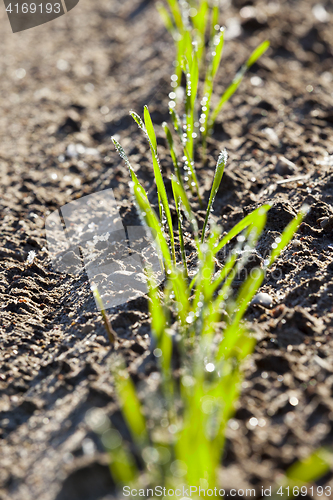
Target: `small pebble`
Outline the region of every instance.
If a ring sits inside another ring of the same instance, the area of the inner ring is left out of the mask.
[[[286,158],[282,156],[281,155],[276,165],[275,169],[278,174],[282,176],[294,174],[296,170],[296,165],[292,162]]]
[[[333,217],[325,217],[319,220],[321,228],[325,230],[326,231],[331,231],[333,228]]]
[[[258,304],[266,308],[271,308],[273,301],[272,297],[269,294],[260,292],[254,297],[251,303],[252,305],[257,304]]]
[[[83,326],[82,330],[82,334],[86,335],[87,334],[93,331],[94,330],[94,326],[90,324],[87,324]]]

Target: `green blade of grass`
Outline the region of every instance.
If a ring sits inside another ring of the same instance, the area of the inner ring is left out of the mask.
[[[235,92],[238,88],[243,79],[244,75],[248,70],[264,53],[268,49],[270,44],[269,41],[265,41],[255,49],[249,58],[236,75],[229,87],[227,88],[213,112],[209,122],[209,128],[211,129],[214,125],[216,119],[223,106],[230,98]]]
[[[216,30],[215,26],[219,25],[219,15],[220,11],[219,6],[219,0],[214,0],[212,8],[211,19],[211,33],[210,35],[212,39],[214,35],[215,34]]]
[[[146,130],[147,133],[150,140],[150,143],[155,153],[156,155],[157,153],[157,143],[156,136],[151,118],[149,111],[147,106],[144,106],[144,119]]]
[[[223,176],[224,170],[228,155],[225,149],[220,153],[216,166],[215,173],[207,209],[203,228],[201,242],[203,242],[205,237],[206,228],[208,223],[210,212],[220,185]]]
[[[132,186],[131,186],[138,210],[145,224],[156,233],[156,241],[159,248],[162,254],[167,269],[171,269],[172,265],[172,261],[167,242],[159,221],[157,216],[150,204],[143,188],[140,184],[134,182]]]
[[[219,33],[215,35],[214,39],[212,57],[212,61],[209,72],[209,80],[213,81],[215,77],[221,62],[222,55],[224,43],[224,28],[221,28]]]
[[[299,462],[297,462],[290,467],[289,468],[286,473],[286,480],[292,482],[304,484],[310,483],[318,479],[326,474],[330,469],[330,464],[328,458],[328,452],[325,448],[321,448],[313,453],[307,458]]]
[[[204,142],[205,143],[206,138],[208,131],[208,124],[210,112],[211,104],[211,100],[213,92],[213,86],[215,77],[221,61],[224,43],[224,28],[221,28],[219,33],[214,35],[213,39],[212,56],[211,62],[207,70],[204,87],[204,97],[202,101],[202,108],[201,119],[204,118],[204,120],[201,124],[201,129]]]
[[[124,160],[126,164],[129,169],[132,179],[133,182],[139,183],[138,179],[130,162],[124,150],[118,141],[112,135],[111,139],[120,157]]]
[[[179,164],[178,163],[176,154],[174,150],[174,146],[173,139],[171,132],[165,121],[162,125],[162,126],[164,130],[169,147],[170,156],[171,156],[176,174],[179,183],[182,184],[182,178],[180,172]]]
[[[148,437],[146,429],[146,423],[142,412],[141,405],[136,393],[135,387],[123,363],[122,366],[118,366],[112,370],[115,380],[116,389],[123,415],[133,438],[136,443],[141,444],[148,441]]]
[[[174,179],[171,179],[176,209],[177,213],[178,223],[179,239],[184,269],[184,273],[186,278],[188,278],[188,273],[185,248],[183,233],[182,222],[183,222],[182,217],[180,206],[181,201],[179,197],[178,192],[174,185],[175,181]]]
[[[190,176],[189,176],[192,181],[190,181],[190,188],[192,192],[193,185],[192,187],[192,183],[193,181],[196,188],[197,193],[200,206],[202,207],[203,203],[202,204],[202,199],[200,195],[198,179],[197,180],[196,172],[194,168],[194,163],[190,156],[189,152],[188,151],[186,146],[184,149],[184,153],[187,160],[187,165],[190,170]]]
[[[233,228],[227,235],[223,237],[219,244],[215,248],[215,254],[217,253],[228,243],[236,236],[240,233],[247,227],[256,221],[257,216],[267,212],[271,207],[267,204],[260,207],[253,212],[248,215],[244,218],[238,223]]]
[[[149,111],[146,105],[144,109],[145,125],[137,113],[130,111],[131,115],[138,125],[144,132],[148,140],[151,151],[153,163],[154,175],[157,188],[160,212],[160,218],[162,221],[162,211],[161,213],[162,206],[166,218],[170,240],[172,253],[172,257],[174,264],[176,260],[175,255],[175,247],[173,230],[171,213],[162,175],[157,154],[157,141]]]
[[[144,111],[145,127],[146,133],[150,147],[152,156],[155,180],[156,182],[159,198],[162,203],[163,208],[166,218],[170,239],[172,254],[172,258],[174,263],[176,262],[175,253],[175,247],[171,213],[164,183],[157,154],[157,141],[150,114],[147,106],[145,106]]]
[[[184,189],[180,184],[174,175],[172,178],[173,183],[172,184],[175,195],[177,200],[181,200],[184,210],[186,217],[190,223],[192,227],[194,234],[194,238],[198,249],[199,246],[198,233],[198,228],[196,219],[191,209],[190,204],[188,198]]]
[[[159,296],[158,292],[158,288],[153,275],[152,271],[148,267],[147,271],[149,292],[149,296],[150,300],[148,304],[152,320],[151,325],[151,329],[153,334],[158,341],[161,337],[165,328],[167,321]]]
[[[161,18],[163,21],[166,28],[171,34],[172,35],[174,35],[175,28],[169,13],[168,11],[161,2],[156,2],[156,7],[159,13]]]
[[[309,209],[308,205],[304,205],[301,209],[297,216],[290,222],[283,232],[280,238],[278,238],[272,247],[273,249],[268,262],[269,268],[273,264],[282,251],[287,245],[290,241],[295,232],[297,231],[303,219],[307,213]]]
[[[183,21],[179,5],[177,0],[166,0],[168,4],[174,19],[176,26],[181,34],[184,29]]]

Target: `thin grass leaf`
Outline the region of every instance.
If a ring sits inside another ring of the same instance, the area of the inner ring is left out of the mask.
[[[129,113],[137,124],[140,129],[147,135],[147,131],[144,123],[140,116],[134,111],[132,109]]]
[[[150,204],[144,190],[142,186],[138,183],[133,182],[133,185],[131,186],[138,210],[145,224],[156,233],[156,242],[162,254],[167,269],[171,269],[172,265],[172,261],[167,242],[159,221],[157,216]]]
[[[216,166],[215,173],[207,209],[203,228],[202,233],[201,242],[203,243],[205,236],[206,229],[208,222],[211,210],[213,204],[221,182],[223,176],[224,170],[228,156],[227,151],[224,149],[220,154]]]
[[[236,236],[240,233],[251,224],[255,224],[257,217],[267,212],[271,207],[271,206],[267,204],[260,207],[248,215],[233,227],[233,229],[229,231],[227,235],[223,237],[219,244],[215,248],[215,254],[217,253],[228,243]]]
[[[159,198],[159,200],[162,204],[164,213],[166,217],[171,246],[172,254],[172,258],[174,263],[176,262],[175,251],[175,247],[173,230],[172,219],[169,204],[165,187],[160,167],[159,160],[157,154],[157,141],[150,114],[147,105],[144,108],[144,114],[146,134],[147,135],[152,155],[154,172],[155,179]]]
[[[219,33],[214,35],[213,39],[212,50],[212,58],[209,66],[207,70],[206,75],[204,87],[204,97],[201,103],[202,104],[201,121],[201,125],[200,129],[203,135],[204,143],[208,132],[208,124],[211,106],[211,100],[213,92],[213,86],[215,77],[221,61],[224,43],[224,28],[221,28]]]
[[[158,235],[158,246],[169,269],[170,265],[170,255],[167,243],[163,232],[157,217],[149,201],[144,189],[140,183],[132,167],[124,150],[118,141],[112,136],[112,140],[120,156],[125,162],[129,169],[131,174],[133,186],[133,192],[139,213],[144,223]]]
[[[272,500],[277,500],[281,498],[281,494],[278,490],[282,487],[285,492],[287,487],[291,489],[289,498],[294,498],[293,491],[294,486],[298,487],[297,492],[297,497],[301,487],[304,486],[310,485],[324,476],[332,469],[332,450],[326,447],[322,447],[315,451],[307,458],[297,462],[287,469],[286,474],[279,482],[281,486],[275,488],[276,490],[272,495]]]
[[[172,124],[174,128],[175,131],[179,137],[182,145],[184,145],[184,139],[183,134],[181,121],[179,116],[175,111],[173,108],[169,107],[169,111],[171,118]]]
[[[303,219],[307,213],[309,209],[309,205],[303,205],[300,210],[297,216],[290,222],[281,235],[272,246],[273,250],[271,254],[269,259],[268,266],[269,267],[273,264],[280,254],[282,250],[286,247],[299,227]]]
[[[299,462],[297,462],[290,467],[289,468],[286,473],[286,479],[288,482],[306,484],[311,483],[316,480],[325,475],[330,469],[330,459],[328,455],[328,451],[324,448],[321,448],[313,453],[307,458]]]
[[[215,38],[213,46],[212,59],[212,61],[210,69],[210,79],[213,81],[220,66],[224,44],[224,28],[221,28],[219,33],[213,38]]]
[[[249,58],[236,75],[233,80],[229,87],[227,88],[213,112],[209,122],[209,126],[210,130],[213,127],[217,117],[223,106],[230,98],[235,92],[238,88],[243,79],[244,76],[248,70],[264,53],[268,49],[270,44],[269,41],[265,41],[259,46],[255,49]]]
[[[155,153],[156,155],[157,153],[157,143],[156,136],[151,118],[149,111],[147,106],[144,106],[144,119],[146,130],[147,133],[150,140],[150,143]]]
[[[184,189],[177,180],[177,179],[174,175],[171,179],[172,181],[172,185],[176,198],[181,201],[183,206],[186,217],[190,223],[192,227],[194,234],[194,238],[199,251],[198,228],[196,219],[191,209],[190,204],[188,198]]]
[[[226,279],[229,274],[234,266],[237,258],[237,255],[234,253],[232,253],[222,269],[221,270],[215,277],[215,278],[211,285],[210,290],[210,296],[212,297],[214,293],[225,279]]]
[[[149,289],[148,293],[150,300],[148,305],[152,320],[151,323],[151,330],[157,341],[161,338],[166,325],[167,321],[161,302],[159,295],[158,288],[153,275],[153,272],[149,268],[146,270],[147,274],[148,287]]]
[[[190,156],[190,155],[186,147],[184,149],[184,153],[187,160],[187,165],[190,170],[190,178],[192,178],[192,180],[190,183],[190,188],[192,192],[193,188],[192,182],[193,182],[196,188],[196,190],[200,206],[201,206],[202,208],[203,204],[199,189],[199,185],[194,166],[194,163]]]
[[[116,484],[124,485],[128,484],[136,479],[138,475],[138,470],[133,456],[126,446],[121,444],[115,448],[108,449],[107,440],[107,433],[102,436],[102,442],[106,449],[108,450],[110,458],[109,466],[112,477]]]
[[[149,111],[147,106],[145,106],[144,111],[145,124],[142,120],[135,112],[131,111],[130,114],[136,122],[141,130],[143,130],[147,138],[151,150],[155,180],[157,188],[160,214],[160,220],[162,221],[163,216],[162,207],[166,218],[170,238],[172,258],[174,263],[176,262],[174,236],[173,232],[172,219],[165,187],[161,171],[157,154],[157,141]]]
[[[130,162],[124,150],[118,141],[116,140],[114,136],[112,136],[111,139],[120,157],[124,160],[126,164],[129,169],[132,179],[133,182],[139,183],[138,179]]]
[[[205,45],[205,36],[206,30],[209,20],[209,1],[205,0],[200,3],[199,9],[197,9],[197,14],[191,18],[193,26],[196,30],[197,46],[197,54],[199,66],[201,66]]]
[[[216,26],[220,25],[219,24],[219,13],[220,15],[219,8],[219,0],[214,0],[212,9],[211,18],[211,33],[210,35],[211,39],[212,39],[216,31]]]
[[[133,438],[136,443],[141,444],[148,441],[148,437],[146,429],[146,422],[141,409],[141,404],[137,396],[135,387],[124,365],[123,365],[113,370],[113,373],[115,380],[116,391],[119,399],[123,415]]]
[[[171,34],[173,37],[174,35],[175,28],[169,13],[168,11],[161,2],[156,2],[156,7],[163,21],[166,28]]]
[[[177,213],[178,223],[179,239],[184,270],[185,278],[188,278],[188,272],[187,265],[185,248],[183,232],[182,223],[183,221],[180,206],[181,201],[179,197],[178,192],[174,187],[175,180],[171,179],[176,209]]]
[[[165,133],[169,148],[170,155],[172,159],[177,178],[179,183],[182,184],[182,179],[178,162],[176,154],[174,150],[174,146],[173,139],[171,132],[165,121],[162,125],[163,128]]]
[[[180,33],[184,30],[184,26],[182,16],[179,5],[177,0],[166,0],[172,13],[175,24],[178,29]]]

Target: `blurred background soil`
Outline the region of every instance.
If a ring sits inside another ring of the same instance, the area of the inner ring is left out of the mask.
[[[122,427],[110,376],[110,348],[85,275],[60,275],[52,270],[46,244],[44,224],[46,216],[71,200],[112,187],[125,224],[138,222],[128,189],[129,175],[110,142],[111,134],[118,134],[153,202],[156,198],[147,146],[127,114],[131,108],[140,113],[148,103],[157,130],[161,163],[166,176],[171,168],[160,124],[168,118],[167,107],[174,56],[174,47],[160,20],[152,0],[83,0],[66,16],[25,32],[12,34],[3,3],[0,7],[0,339],[0,498],[20,500],[93,500],[111,498],[114,492],[101,445],[84,423],[85,412],[92,407],[103,407],[117,427]],[[259,246],[256,264],[261,263],[274,240],[305,201],[311,209],[298,234],[268,275],[262,290],[271,296],[272,308],[252,305],[247,313],[258,341],[255,353],[246,364],[241,399],[229,429],[221,481],[225,488],[271,486],[296,459],[303,459],[320,444],[333,444],[333,155],[333,12],[333,4],[327,1],[319,7],[316,0],[272,1],[224,1],[221,23],[227,26],[224,57],[218,80],[217,96],[252,50],[262,40],[270,38],[272,47],[251,71],[221,115],[209,145],[208,164],[204,165],[198,157],[197,167],[203,194],[207,199],[219,150],[226,146],[230,157],[220,192],[215,201],[214,218],[228,230],[251,209],[267,201],[273,205],[265,232]],[[148,380],[156,368],[150,351],[149,318],[146,298],[141,298],[109,311],[123,354],[136,382]],[[30,251],[37,252],[32,264],[26,260]],[[321,481],[332,485],[331,474]]]

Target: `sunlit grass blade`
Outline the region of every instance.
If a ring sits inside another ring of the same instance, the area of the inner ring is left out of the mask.
[[[198,232],[198,227],[196,219],[191,209],[190,204],[188,198],[184,189],[181,185],[177,180],[174,175],[172,178],[172,185],[175,196],[177,200],[181,200],[182,205],[184,209],[185,214],[192,227],[194,233],[194,237],[197,247],[199,247]]]
[[[156,7],[162,19],[167,30],[174,36],[174,34],[175,28],[169,13],[168,11],[161,2],[156,2]]]
[[[210,295],[211,297],[221,284],[227,277],[231,271],[235,264],[237,256],[235,253],[232,253],[222,269],[221,270],[215,277],[214,280],[211,285],[210,290]]]
[[[223,106],[230,98],[235,92],[238,88],[243,79],[244,75],[248,70],[264,53],[268,48],[270,44],[269,41],[264,41],[260,46],[255,49],[249,58],[236,75],[230,85],[223,94],[218,104],[214,110],[210,119],[209,120],[209,130],[213,127],[217,117],[221,110]]]
[[[149,291],[149,296],[150,300],[148,303],[149,310],[152,318],[151,327],[152,332],[157,341],[161,338],[167,322],[166,316],[160,300],[158,288],[154,278],[152,270],[148,268],[146,271]]]
[[[130,114],[134,120],[137,124],[139,128],[143,131],[147,138],[150,146],[153,158],[153,162],[156,155],[151,144],[145,125],[142,120],[140,116],[135,112],[130,110]],[[158,204],[160,221],[162,221],[163,217],[163,207],[160,194],[158,187],[157,186]],[[128,166],[130,165],[127,159],[127,162]],[[156,175],[155,177],[155,183],[156,181]],[[155,167],[154,169],[154,174],[155,172]],[[123,157],[122,154],[121,157]],[[133,180],[133,175],[132,178]]]
[[[184,149],[184,153],[187,161],[186,165],[190,171],[189,177],[190,181],[190,188],[192,192],[193,190],[193,182],[196,189],[199,202],[202,208],[203,204],[199,189],[199,185],[194,166],[194,161],[192,160],[190,155],[186,147]]]
[[[146,422],[141,409],[141,404],[138,398],[134,384],[123,362],[116,365],[113,369],[113,374],[115,381],[116,390],[119,400],[122,412],[131,434],[134,441],[140,444],[148,440]]]
[[[202,100],[202,111],[200,121],[201,125],[200,130],[201,130],[204,141],[207,135],[209,118],[211,105],[211,100],[213,92],[213,87],[214,81],[216,74],[221,62],[222,55],[224,43],[224,28],[221,28],[218,34],[214,34],[212,41],[212,52],[211,56],[212,58],[209,66],[207,70],[206,75],[204,86],[204,96]]]
[[[172,261],[167,242],[161,226],[157,216],[150,204],[144,190],[142,186],[138,183],[133,182],[133,186],[132,187],[133,193],[139,213],[144,222],[149,228],[153,230],[156,235],[156,242],[160,251],[161,251],[167,269],[171,269]]]
[[[309,209],[308,205],[304,205],[301,209],[297,216],[291,221],[285,229],[280,237],[275,241],[273,250],[270,256],[268,266],[272,265],[280,254],[283,249],[287,246],[294,234],[298,229],[303,219],[307,213]]]
[[[149,111],[147,106],[144,106],[144,120],[147,133],[150,140],[150,143],[155,153],[156,155],[157,153],[157,143],[156,136],[151,118]]]
[[[181,121],[179,116],[172,107],[169,107],[169,111],[171,118],[172,124],[176,133],[178,135],[182,145],[184,145],[184,139],[183,134]]]
[[[225,357],[227,353],[231,353],[233,347],[236,343],[238,338],[240,323],[247,309],[249,304],[264,280],[265,272],[258,267],[255,274],[252,269],[252,271],[242,286],[236,301],[232,306],[233,311],[230,323],[224,333],[224,336],[219,348],[219,357],[221,356]]]
[[[140,116],[134,111],[132,109],[129,113],[137,124],[140,129],[147,135],[147,131],[144,123]]]
[[[255,224],[257,216],[267,212],[271,208],[270,205],[263,205],[248,215],[233,227],[233,229],[229,231],[227,235],[223,237],[219,244],[215,248],[215,253],[217,253],[228,243],[236,236],[240,233],[247,227],[253,223]]]
[[[172,159],[174,167],[178,181],[182,184],[182,179],[178,162],[176,154],[174,150],[174,146],[173,139],[171,132],[165,121],[162,125],[163,128],[165,133],[169,148],[170,155]]]
[[[121,443],[121,438],[117,436],[118,432],[112,429],[108,430],[102,436],[102,442],[109,454],[110,458],[109,466],[112,478],[119,485],[125,485],[136,479],[138,475],[138,470],[133,456],[128,449],[128,448]],[[109,436],[112,431],[117,434]],[[120,442],[117,446],[117,438]]]
[[[182,16],[180,9],[179,4],[177,0],[166,0],[168,4],[174,19],[175,24],[181,34],[184,28]]]
[[[145,124],[138,114],[133,111],[129,112],[138,125],[144,132],[147,138],[151,150],[154,174],[158,194],[160,217],[161,223],[163,219],[163,211],[165,215],[170,239],[173,263],[176,261],[175,254],[175,247],[172,220],[168,199],[162,175],[157,154],[157,141],[149,111],[147,106],[145,106],[144,111]]]
[[[281,498],[281,490],[287,494],[286,498],[294,498],[300,495],[305,496],[308,491],[311,491],[313,483],[318,483],[319,480],[332,470],[333,460],[333,450],[327,447],[322,447],[315,451],[308,457],[302,460],[296,462],[287,469],[285,476],[280,479],[279,483],[279,487],[275,486],[275,491],[272,495],[272,500],[277,500]],[[320,496],[325,495],[325,486],[321,487],[323,492]],[[317,485],[314,490],[320,491]],[[326,491],[328,492],[329,485]]]
[[[152,156],[155,180],[156,182],[159,198],[162,204],[164,213],[166,218],[170,240],[171,245],[172,257],[174,263],[176,262],[175,251],[175,247],[173,230],[172,219],[169,204],[165,187],[161,171],[157,154],[157,144],[156,137],[153,126],[149,111],[147,105],[144,108],[144,115],[146,131],[151,150]]]
[[[196,30],[197,40],[196,39],[197,47],[197,52],[198,62],[201,66],[202,58],[204,53],[205,43],[205,35],[206,29],[209,19],[209,3],[207,0],[203,0],[199,6],[199,9],[197,9],[197,14],[191,18],[193,26]]]
[[[174,198],[177,213],[178,223],[179,239],[184,270],[185,275],[186,279],[188,276],[188,272],[187,265],[185,248],[182,223],[183,222],[180,205],[181,201],[179,197],[178,192],[174,185],[176,180],[172,179],[171,179]]]
[[[216,26],[220,25],[219,24],[219,0],[213,0],[213,3],[211,17],[211,33],[210,35],[212,39],[216,30]]]
[[[211,191],[208,205],[207,209],[203,228],[202,233],[201,242],[204,242],[205,234],[210,214],[212,207],[222,179],[228,155],[226,150],[224,149],[220,154],[217,162],[214,177],[213,183]]]
[[[130,162],[124,150],[120,144],[115,138],[116,137],[111,137],[111,139],[120,157],[124,160],[126,164],[129,169],[132,179],[133,182],[139,183],[138,179]]]
[[[299,462],[297,462],[290,467],[289,468],[286,473],[286,480],[289,482],[305,484],[310,483],[318,479],[326,474],[330,469],[330,463],[332,463],[332,452],[329,452],[326,448],[321,448],[313,453],[307,458]]]
[[[213,48],[212,56],[212,60],[211,65],[209,71],[209,79],[213,81],[220,66],[222,55],[224,44],[224,28],[221,28],[219,33],[215,35],[212,50]]]

